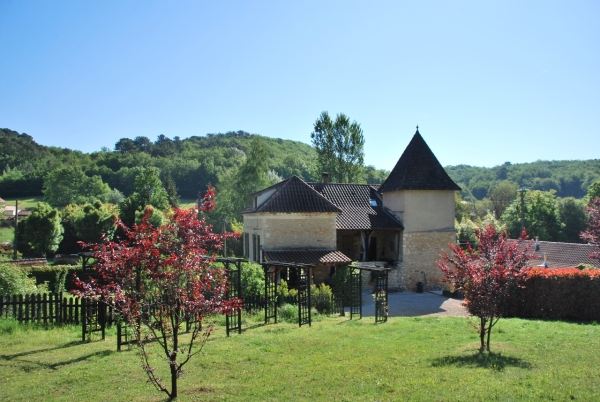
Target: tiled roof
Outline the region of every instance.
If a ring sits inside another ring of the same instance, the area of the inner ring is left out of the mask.
[[[338,207],[343,212],[336,219],[336,228],[342,230],[398,229],[403,229],[402,222],[391,213],[388,213],[381,205],[380,195],[377,192],[378,186],[359,184],[325,183],[307,183],[325,198]]]
[[[279,183],[281,184],[274,194],[265,202],[259,207],[252,212],[273,213],[339,213],[343,211],[326,199],[305,182],[295,175]]]
[[[422,137],[417,128],[416,132],[392,171],[386,180],[379,189],[380,193],[401,190],[461,190],[459,186],[452,181]]]
[[[288,250],[264,251],[263,255],[266,262],[291,264],[295,263],[300,264],[311,264],[334,265],[343,265],[351,263],[353,261],[340,251],[328,249],[321,250],[313,249],[306,249],[304,250]]]
[[[536,251],[534,245],[529,251],[536,256],[530,263],[535,266],[542,265],[544,261],[544,254],[549,268],[560,268],[575,267],[582,263],[593,265],[600,268],[600,261],[595,259],[590,259],[589,254],[595,251],[595,247],[591,245],[587,244],[568,243],[539,241],[539,251]]]

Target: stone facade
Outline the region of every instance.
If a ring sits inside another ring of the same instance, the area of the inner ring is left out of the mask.
[[[398,267],[398,276],[401,278],[403,287],[410,291],[415,291],[417,282],[423,282],[427,290],[440,289],[445,286],[441,281],[443,275],[437,265],[436,261],[441,259],[441,253],[444,251],[449,252],[448,244],[455,243],[455,233],[453,230],[444,232],[420,232],[404,233],[403,250],[404,261]]]
[[[251,234],[260,236],[260,248],[273,250],[294,249],[336,249],[336,228],[335,224],[336,214],[331,213],[305,214],[292,213],[288,214],[279,213],[277,214],[253,214],[244,216],[244,231]],[[257,260],[254,256],[250,255],[251,259]]]

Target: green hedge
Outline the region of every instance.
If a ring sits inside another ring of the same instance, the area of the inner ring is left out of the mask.
[[[523,288],[516,288],[512,290],[511,295],[504,307],[503,316],[508,317],[579,320],[584,321],[600,321],[600,270],[580,270],[576,268],[562,269],[534,268],[528,271],[528,276]]]
[[[35,265],[31,266],[25,266],[21,267],[26,273],[35,278],[37,284],[43,284],[44,282],[48,282],[48,287],[50,291],[69,291],[76,288],[75,287],[73,279],[74,274],[81,275],[82,270],[80,266],[64,265]],[[60,285],[64,280],[64,286]]]

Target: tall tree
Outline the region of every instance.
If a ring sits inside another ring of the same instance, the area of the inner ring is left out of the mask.
[[[201,352],[213,328],[212,324],[203,327],[203,321],[210,315],[235,312],[241,304],[238,300],[226,298],[227,288],[226,269],[214,267],[215,251],[222,248],[223,238],[232,236],[215,234],[204,220],[199,220],[193,210],[175,210],[169,216],[167,223],[158,228],[148,223],[148,213],[140,225],[130,229],[123,227],[127,238],[117,243],[107,242],[95,247],[96,271],[103,280],[98,282],[90,278],[88,282],[76,281],[78,289],[75,293],[87,298],[101,300],[113,307],[133,329],[134,335],[141,353],[142,365],[146,372],[150,383],[173,399],[178,396],[177,380],[183,373],[183,368],[193,356]],[[169,366],[170,388],[161,380],[158,368],[153,367],[150,350],[155,346]],[[210,188],[201,205],[202,211],[209,212],[214,206],[212,200],[213,192]],[[186,322],[191,323],[191,334],[181,337]]]
[[[554,241],[559,241],[561,228],[556,202],[555,192],[544,192],[537,190],[532,191],[528,191],[525,196],[525,206],[524,210],[525,226],[530,236],[537,237],[541,240]],[[505,224],[510,237],[517,238],[521,231],[521,206],[520,202],[514,202],[507,208],[502,216],[502,220]]]
[[[327,111],[323,111],[314,124],[314,130],[311,134],[312,145],[316,148],[318,157],[317,165],[321,172],[328,172],[332,182],[347,183],[358,183],[363,181],[364,161],[364,139],[363,132],[359,124],[355,120],[351,123],[349,118],[343,113],[337,115],[335,121],[331,119]]]
[[[58,248],[63,236],[63,228],[61,224],[61,213],[56,209],[45,203],[39,203],[32,211],[31,215],[25,220],[19,223],[22,228],[22,235],[18,242],[19,251],[24,254],[31,252],[33,257],[46,257],[47,254],[54,253]]]
[[[594,200],[594,198],[600,197],[600,180],[598,180],[594,182],[589,186],[588,185],[587,193],[585,197],[585,202],[590,202]]]
[[[525,279],[525,270],[527,261],[532,257],[528,252],[531,244],[522,245],[526,238],[525,231],[517,241],[509,241],[504,232],[499,232],[491,224],[482,229],[476,230],[475,235],[478,245],[476,250],[469,243],[465,250],[458,245],[450,244],[451,256],[444,252],[442,261],[438,261],[438,265],[444,274],[445,280],[453,286],[455,290],[461,291],[465,298],[464,304],[471,315],[479,318],[475,326],[478,331],[480,339],[480,353],[485,350],[490,351],[490,339],[492,329],[501,317],[502,308],[513,286],[522,286]]]
[[[495,217],[499,220],[506,209],[517,197],[517,185],[513,183],[506,181],[502,181],[492,187],[489,191],[488,196],[493,206],[494,210]]]
[[[222,173],[219,177],[219,185],[218,189],[216,218],[220,220],[226,219],[229,222],[241,220],[241,211],[251,202],[250,195],[255,192],[271,185],[278,181],[278,177],[271,175],[267,162],[268,158],[267,150],[262,139],[257,136],[252,141],[244,162],[239,167],[234,167]],[[214,222],[215,227],[221,227],[221,222]]]
[[[558,213],[561,224],[561,230],[560,239],[562,242],[581,243],[580,233],[586,229],[587,218],[584,210],[585,206],[584,202],[581,200],[577,200],[572,197],[568,197],[557,200]]]

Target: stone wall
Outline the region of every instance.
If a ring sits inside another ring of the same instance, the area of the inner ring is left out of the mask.
[[[409,291],[415,291],[417,282],[423,282],[427,290],[447,288],[445,284],[441,282],[443,275],[441,271],[438,267],[436,261],[441,259],[440,254],[444,251],[449,252],[448,244],[455,243],[455,231],[448,231],[446,232],[415,232],[403,234],[403,261],[399,266],[400,273],[398,275],[401,277],[403,286]]]
[[[336,228],[335,221],[337,214],[328,213],[320,214],[249,214],[244,216],[244,232],[260,235],[263,249],[269,250],[314,248],[319,249],[336,249]]]

